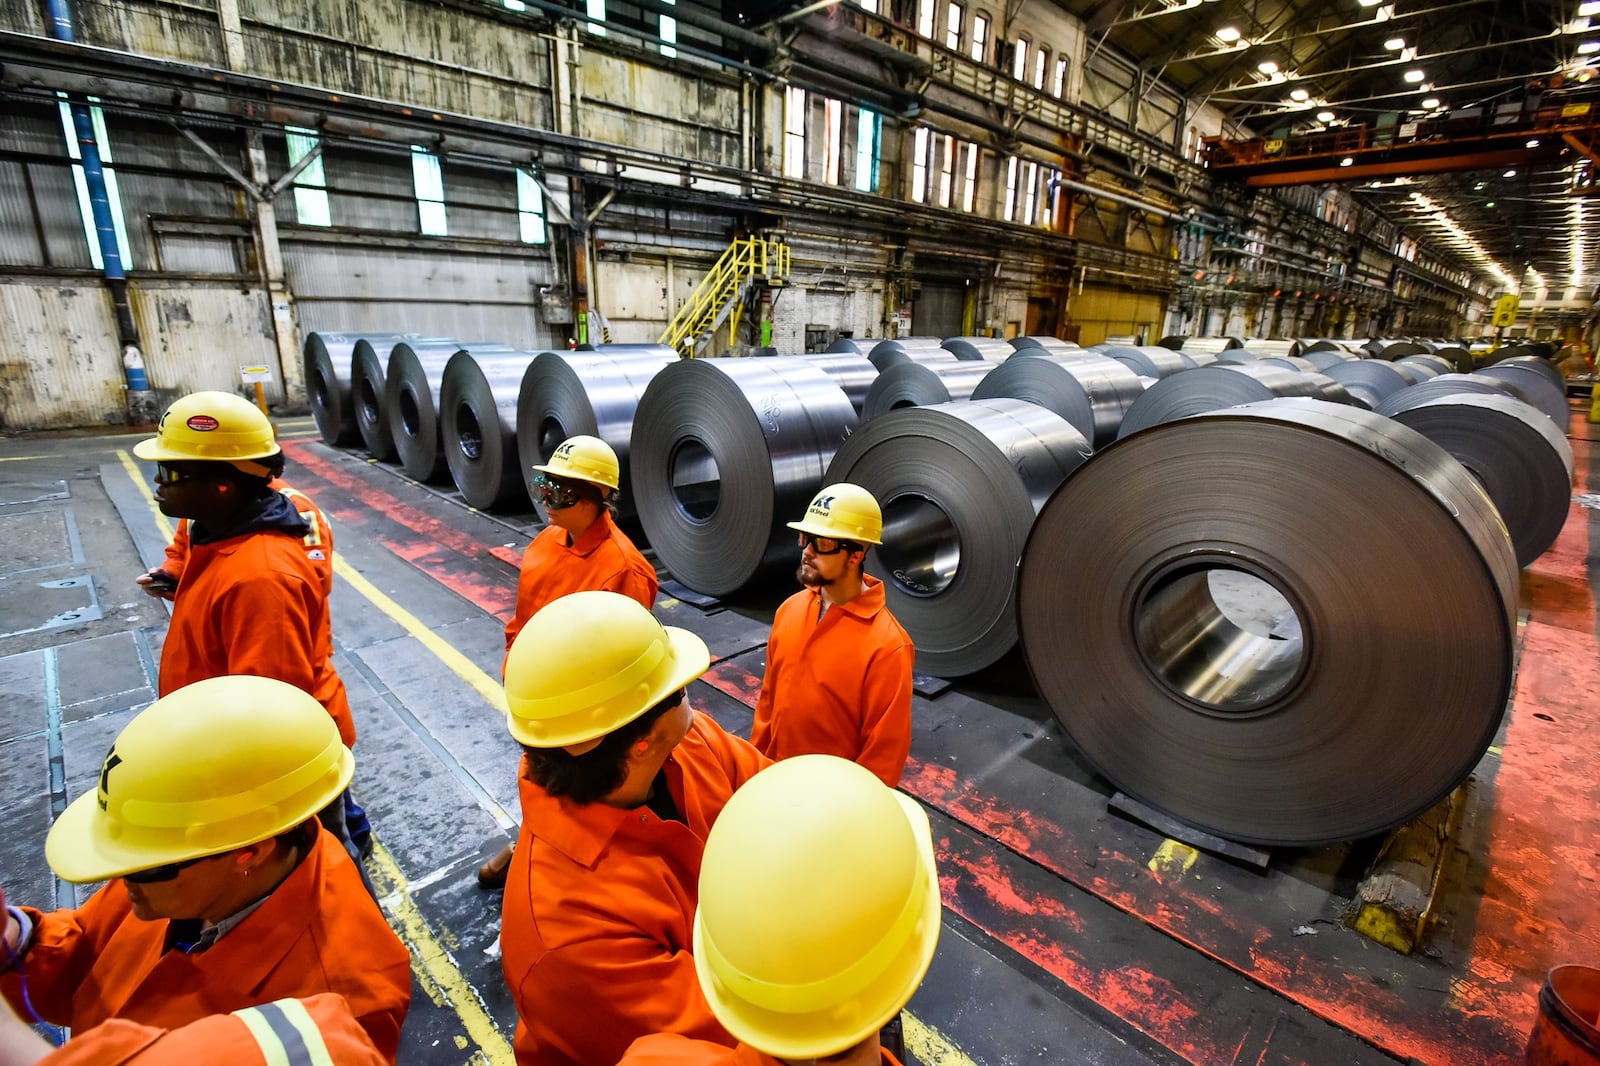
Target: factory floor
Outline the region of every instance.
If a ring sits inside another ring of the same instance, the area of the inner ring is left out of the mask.
[[[1572,514],[1557,545],[1524,574],[1518,686],[1501,735],[1465,787],[1463,814],[1443,867],[1436,920],[1419,951],[1405,957],[1350,930],[1342,920],[1381,841],[1274,853],[1265,870],[1198,851],[1108,810],[1111,787],[1078,760],[1051,714],[1033,693],[1019,656],[915,701],[912,758],[902,787],[925,805],[934,824],[946,923],[931,973],[907,1009],[908,1047],[924,1066],[1027,1063],[1515,1063],[1520,1057],[1545,971],[1562,962],[1599,963],[1600,679],[1594,587],[1600,464],[1592,464],[1594,428],[1575,410],[1570,432],[1578,462]],[[355,791],[372,815],[379,843],[369,867],[390,921],[412,949],[416,989],[402,1044],[401,1063],[509,1063],[515,1011],[499,972],[499,896],[476,888],[474,870],[514,832],[516,750],[492,706],[520,551],[537,528],[534,514],[490,515],[468,509],[449,486],[425,486],[317,439],[308,418],[280,423],[290,483],[310,495],[332,519],[338,548],[333,632],[360,733]],[[158,559],[169,528],[150,501],[150,471],[130,458],[137,435],[106,433],[0,438],[0,819],[0,881],[13,901],[70,906],[85,890],[54,881],[42,857],[51,816],[93,782],[111,738],[153,696],[167,609],[135,588],[132,578]],[[689,692],[694,704],[736,732],[748,731],[772,611],[789,589],[773,588],[703,607],[663,593],[658,615],[707,639],[715,665]]]

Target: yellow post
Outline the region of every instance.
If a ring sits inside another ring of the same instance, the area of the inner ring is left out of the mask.
[[[260,380],[253,382],[255,400],[256,404],[263,414],[270,416],[264,394],[264,385]]]
[[[1591,388],[1590,406],[1587,417],[1587,423],[1600,423],[1600,379]]]

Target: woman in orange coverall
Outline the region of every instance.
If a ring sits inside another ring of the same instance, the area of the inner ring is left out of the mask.
[[[697,977],[714,1015],[740,1043],[734,1049],[671,1033],[636,1040],[618,1066],[784,1066],[825,1061],[831,1066],[899,1066],[896,1058],[879,1043],[880,1028],[897,1017],[928,971],[941,927],[941,902],[928,817],[917,802],[889,788],[861,766],[832,755],[800,755],[781,762],[759,775],[730,799],[708,837],[699,878],[700,902],[693,933]]]
[[[523,821],[505,890],[501,938],[503,971],[520,1015],[513,1046],[519,1066],[585,1066],[615,1062],[634,1038],[663,1030],[733,1044],[708,1007],[695,978],[690,941],[704,837],[734,790],[768,764],[757,751],[690,707],[684,689],[709,666],[706,644],[688,631],[663,626],[641,605],[616,593],[588,590],[557,599],[534,616],[516,639],[506,668],[507,727],[525,751],[520,786]]]
[[[60,815],[46,839],[46,857],[57,876],[74,883],[108,882],[75,911],[7,907],[0,988],[13,1005],[35,1011],[46,1021],[85,1030],[114,1017],[169,1030],[212,1015],[282,999],[334,992],[342,996],[385,1060],[393,1063],[410,997],[409,956],[362,885],[354,865],[332,836],[317,824],[316,814],[344,791],[354,763],[327,714],[308,694],[283,682],[259,677],[228,676],[201,681],[161,698],[126,725],[103,763],[96,792],[79,797]]]

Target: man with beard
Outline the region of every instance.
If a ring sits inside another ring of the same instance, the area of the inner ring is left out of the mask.
[[[832,754],[861,764],[892,788],[899,782],[910,747],[911,680],[914,652],[912,641],[886,607],[883,582],[861,572],[868,546],[881,544],[882,516],[873,495],[857,485],[841,483],[824,487],[811,502],[803,519],[788,525],[798,531],[802,553],[797,578],[805,587],[779,606],[768,643],[765,673],[750,741],[764,754],[776,760],[802,754]]]

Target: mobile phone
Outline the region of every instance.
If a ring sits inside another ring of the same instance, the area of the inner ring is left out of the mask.
[[[175,592],[178,585],[178,581],[165,574],[152,575],[151,580],[146,587],[159,592],[166,593]]]

